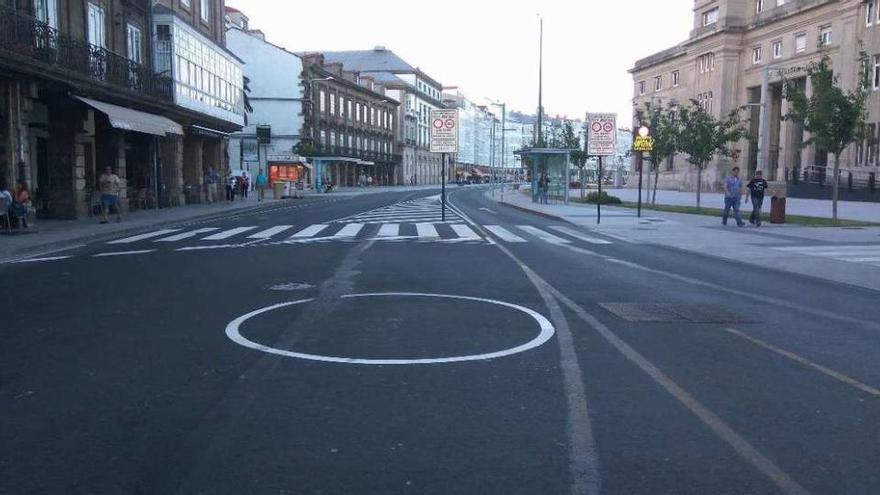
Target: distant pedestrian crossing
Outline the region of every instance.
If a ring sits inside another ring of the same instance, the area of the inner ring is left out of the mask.
[[[194,250],[269,244],[274,245],[331,242],[356,242],[368,240],[382,241],[443,242],[486,244],[493,242],[517,244],[532,242],[542,242],[558,246],[571,244],[577,240],[591,244],[612,244],[608,240],[565,226],[538,227],[530,225],[483,225],[478,227],[459,222],[396,222],[392,223],[341,222],[306,225],[241,226],[224,229],[216,227],[186,229],[163,229],[113,240],[106,243],[113,245],[124,245],[143,244],[157,247],[162,245],[189,244],[184,250]]]
[[[880,267],[880,244],[866,244],[861,245],[835,245],[813,246],[794,246],[776,247],[775,250],[830,259],[834,260]]]
[[[415,224],[460,223],[464,220],[451,209],[447,208],[445,220],[443,218],[441,197],[437,195],[402,202],[343,218],[338,222],[349,222],[369,224],[381,223],[411,223]]]

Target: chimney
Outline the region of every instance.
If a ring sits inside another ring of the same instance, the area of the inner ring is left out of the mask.
[[[384,52],[386,51],[386,47],[381,45],[378,45],[374,47],[374,51],[379,52]]]

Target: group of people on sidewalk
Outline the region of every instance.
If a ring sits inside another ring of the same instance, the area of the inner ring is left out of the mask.
[[[749,221],[752,225],[760,227],[762,223],[761,211],[765,194],[769,184],[763,177],[762,171],[758,170],[750,181],[744,185],[743,180],[739,177],[740,167],[734,167],[724,182],[724,206],[722,218],[722,225],[727,226],[731,208],[734,212],[734,217],[738,227],[743,227],[745,223],[741,216],[741,203],[744,193],[746,204],[751,200],[753,208]]]
[[[246,171],[239,175],[230,175],[225,182],[225,200],[234,203],[236,196],[240,196],[244,201],[248,199],[251,188],[251,178]],[[213,168],[209,168],[205,173],[203,181],[205,192],[206,203],[212,204],[215,202],[216,190],[221,179],[219,175]],[[258,195],[258,201],[263,201],[265,196],[265,190],[268,185],[268,178],[261,168],[258,174],[254,181],[254,188]]]
[[[20,180],[13,191],[8,190],[5,180],[0,179],[0,207],[6,207],[6,213],[3,218],[7,223],[6,227],[13,228],[13,221],[18,221],[21,228],[27,228],[27,213],[32,204],[30,191],[26,181]]]

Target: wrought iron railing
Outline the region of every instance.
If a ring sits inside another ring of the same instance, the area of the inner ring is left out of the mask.
[[[821,187],[833,185],[833,172],[830,167],[814,166],[798,167],[786,170],[786,181],[796,184],[801,183],[815,184]],[[850,190],[860,190],[865,189],[873,193],[878,189],[878,182],[877,172],[841,168],[839,180],[840,187]]]
[[[68,70],[95,80],[143,94],[152,96],[168,101],[173,101],[173,81],[168,77],[157,75],[145,65],[135,62],[108,50],[62,34],[57,30],[33,18],[7,7],[0,6],[0,50],[22,56],[59,69]]]

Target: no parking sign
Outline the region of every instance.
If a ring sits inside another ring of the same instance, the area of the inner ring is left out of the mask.
[[[430,151],[434,153],[458,153],[458,111],[454,109],[432,109],[430,113]]]
[[[616,151],[616,114],[602,113],[588,113],[586,118],[588,130],[588,134],[587,139],[588,147],[587,154],[593,156],[613,156]]]

